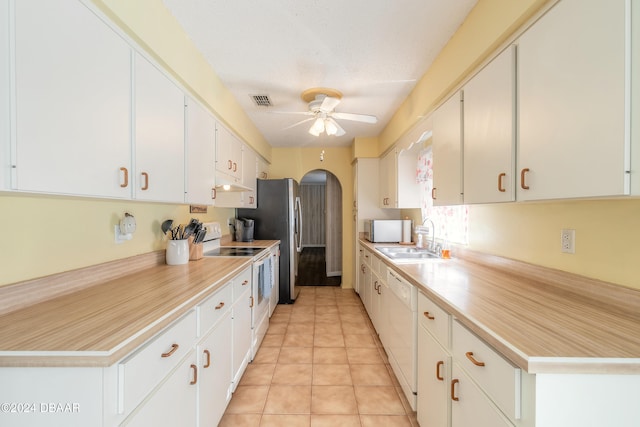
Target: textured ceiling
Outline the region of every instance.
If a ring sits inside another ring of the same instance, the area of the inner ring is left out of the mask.
[[[478,0],[201,0],[162,0],[257,127],[272,146],[348,146],[354,137],[377,136]],[[308,112],[308,105],[300,97],[301,92],[312,87],[335,88],[343,93],[342,101],[334,111],[376,115],[379,123],[372,125],[343,120],[338,121],[347,133],[343,137],[327,136],[314,137],[307,132],[312,122],[289,127],[308,117],[280,112]],[[251,95],[268,95],[274,106],[261,108],[254,103]]]

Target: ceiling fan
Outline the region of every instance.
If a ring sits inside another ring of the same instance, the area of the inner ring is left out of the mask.
[[[312,88],[305,91],[301,94],[301,98],[309,104],[309,111],[305,112],[292,112],[292,114],[301,114],[313,117],[300,121],[284,129],[288,129],[294,127],[303,123],[313,121],[312,125],[308,131],[311,135],[318,136],[323,132],[330,136],[341,136],[346,133],[336,120],[347,120],[373,124],[377,123],[377,117],[370,115],[335,112],[335,108],[340,102],[342,97],[342,93],[334,89],[326,88]]]

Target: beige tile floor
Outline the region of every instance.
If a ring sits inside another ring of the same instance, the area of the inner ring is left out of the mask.
[[[262,426],[309,427],[338,426],[342,427],[417,426],[415,416],[408,404],[388,363],[386,355],[357,294],[352,290],[344,290],[334,287],[302,287],[298,299],[294,305],[278,305],[271,319],[268,332],[253,362],[249,365],[232,398],[220,425],[224,427]]]

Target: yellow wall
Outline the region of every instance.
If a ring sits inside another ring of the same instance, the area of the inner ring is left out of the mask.
[[[351,288],[354,282],[352,257],[353,247],[353,222],[351,218],[351,208],[353,201],[353,178],[351,162],[352,151],[351,147],[340,147],[328,148],[324,147],[304,148],[300,147],[292,148],[274,148],[272,150],[272,163],[270,169],[270,178],[294,178],[299,182],[307,172],[318,169],[329,171],[337,177],[341,185],[342,195],[343,228],[342,233],[343,250],[342,271],[342,287]],[[324,161],[320,161],[320,153],[324,150]]]
[[[4,225],[0,245],[0,285],[26,280],[153,251],[164,249],[166,244],[160,229],[161,222],[170,218],[180,223],[186,223],[192,217],[205,221],[219,221],[225,225],[227,218],[235,215],[232,209],[209,209],[207,214],[189,214],[189,206],[64,197],[25,195],[13,195],[0,193],[0,223]],[[119,244],[114,244],[114,228],[126,211],[136,217],[137,229],[132,240]]]

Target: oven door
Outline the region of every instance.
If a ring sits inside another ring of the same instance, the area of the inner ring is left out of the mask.
[[[254,357],[265,335],[268,328],[269,320],[269,298],[272,290],[273,270],[273,262],[270,252],[266,251],[267,253],[253,263],[252,309],[252,356]]]

